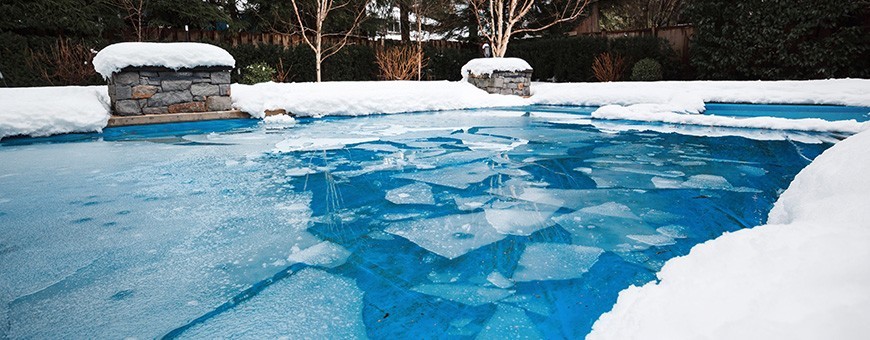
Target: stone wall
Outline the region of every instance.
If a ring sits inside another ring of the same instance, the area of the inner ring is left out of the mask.
[[[513,72],[499,71],[495,71],[491,74],[476,75],[472,74],[468,76],[468,82],[483,90],[493,94],[516,95],[526,97],[530,96],[530,89],[532,70],[527,71]]]
[[[230,68],[201,68],[174,70],[158,67],[129,67],[111,75],[109,82],[109,93],[113,114],[127,116],[134,115],[191,112],[224,111],[232,109],[230,82]]]

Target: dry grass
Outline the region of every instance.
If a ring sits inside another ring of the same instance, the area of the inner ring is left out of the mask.
[[[625,70],[624,62],[622,57],[617,55],[613,56],[610,53],[606,52],[595,58],[592,67],[594,75],[598,81],[604,82],[619,81]]]
[[[82,85],[86,84],[88,80],[96,74],[91,62],[93,54],[90,48],[80,43],[71,42],[69,39],[59,38],[56,45],[52,47],[49,52],[31,52],[31,57],[30,64],[36,68],[44,79],[53,85],[57,84],[64,85]]]
[[[418,69],[424,68],[428,63],[428,59],[424,57],[418,48],[410,46],[397,46],[380,50],[376,52],[376,60],[381,72],[381,77],[385,80],[409,80],[416,79],[418,75]]]

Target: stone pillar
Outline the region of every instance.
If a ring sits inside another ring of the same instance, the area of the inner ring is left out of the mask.
[[[530,90],[532,70],[524,71],[494,71],[490,74],[469,74],[467,78],[468,82],[483,90],[493,94],[514,95],[526,97],[530,96]]]
[[[109,93],[113,114],[125,116],[135,115],[192,112],[227,111],[232,109],[229,67],[207,67],[176,70],[160,67],[127,67],[109,77]]]

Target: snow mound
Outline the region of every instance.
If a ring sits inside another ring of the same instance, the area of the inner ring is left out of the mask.
[[[91,86],[87,87],[44,87],[22,88],[0,88],[0,135],[0,139],[11,136],[22,135],[37,137],[63,133],[84,132],[100,132],[107,124],[109,116],[107,87],[103,86]]]
[[[449,110],[528,105],[527,101],[520,97],[489,94],[466,82],[430,81],[381,81],[377,82],[269,83],[250,85],[233,84],[232,89],[234,106],[256,118],[264,118],[266,110],[284,109],[298,117],[318,117],[338,115],[351,116],[412,112]]]
[[[709,103],[793,104],[828,105],[838,105],[870,107],[870,79],[829,79],[824,80],[790,81],[680,81],[634,82],[580,83],[546,83],[536,82],[532,84],[532,99],[535,104],[596,106],[613,105],[627,106],[637,104],[668,104],[676,101],[680,103],[692,103],[689,99]]]
[[[489,75],[496,71],[514,72],[532,70],[532,68],[525,60],[517,58],[477,58],[471,60],[460,69],[464,80],[469,74],[480,75]]]
[[[235,60],[226,50],[213,45],[201,43],[190,43],[184,42],[176,43],[126,42],[111,45],[104,48],[93,58],[93,64],[96,71],[107,79],[114,73],[126,67],[133,66],[159,66],[177,70],[183,68],[188,68],[208,66],[218,66],[235,67]]]
[[[772,117],[762,117],[740,118],[711,115],[704,115],[676,113],[682,111],[693,112],[696,108],[685,106],[678,106],[663,104],[636,104],[628,106],[610,105],[600,107],[591,114],[594,119],[643,121],[648,122],[659,122],[673,124],[762,129],[806,131],[857,133],[870,128],[870,124],[860,123],[855,120],[829,121],[817,118],[795,119]]]
[[[870,132],[863,132],[839,143],[821,155],[798,175],[770,212],[768,225],[737,231],[693,247],[689,255],[669,260],[658,274],[659,283],[651,282],[641,287],[634,286],[622,291],[612,311],[601,316],[586,339],[735,339],[820,339],[861,339],[870,331],[866,316],[870,310],[870,249],[866,245],[870,238],[867,221],[870,217],[867,201],[870,183]]]

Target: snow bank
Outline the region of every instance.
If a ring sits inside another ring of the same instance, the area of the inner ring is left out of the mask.
[[[533,103],[538,104],[598,106],[613,105],[658,104],[704,102],[770,104],[806,104],[859,106],[870,107],[870,79],[831,79],[826,80],[792,81],[678,81],[644,82],[572,83],[532,83]]]
[[[522,71],[531,70],[532,68],[525,60],[517,58],[478,58],[476,59],[472,59],[461,68],[461,74],[464,80],[469,74],[482,75],[491,74],[495,71],[517,72]]]
[[[36,137],[56,134],[78,132],[99,132],[107,124],[109,116],[107,88],[103,86],[91,86],[87,87],[46,87],[24,88],[0,88],[0,139],[11,136],[22,135],[27,135]]]
[[[126,42],[111,45],[104,48],[94,57],[93,63],[95,70],[105,78],[109,78],[111,74],[129,66],[160,66],[172,69],[191,68],[201,66],[222,66],[235,67],[235,60],[226,50],[213,45],[201,43],[159,43],[137,42]]]
[[[263,117],[266,110],[283,109],[300,117],[319,117],[331,115],[342,115],[353,116],[383,113],[393,113],[446,110],[525,105],[527,101],[520,97],[489,94],[465,82],[431,81],[383,81],[379,82],[269,83],[250,85],[233,84],[232,90],[235,107],[256,117]]]
[[[870,128],[870,123],[860,123],[855,120],[835,121],[828,121],[816,118],[806,119],[791,119],[772,117],[761,117],[739,118],[711,115],[685,114],[674,113],[681,108],[663,104],[638,104],[628,106],[610,105],[601,107],[592,113],[592,118],[614,120],[626,120],[652,122],[658,122],[674,124],[763,129],[809,131],[857,133]]]
[[[867,207],[870,181],[870,132],[863,132],[839,143],[821,155],[797,176],[770,213],[768,225],[738,231],[694,247],[689,255],[668,261],[658,275],[659,283],[651,282],[641,287],[631,287],[621,292],[612,311],[600,317],[587,339],[828,339],[862,339],[870,332],[866,317],[870,312],[870,250],[867,244],[870,239],[870,211]]]

